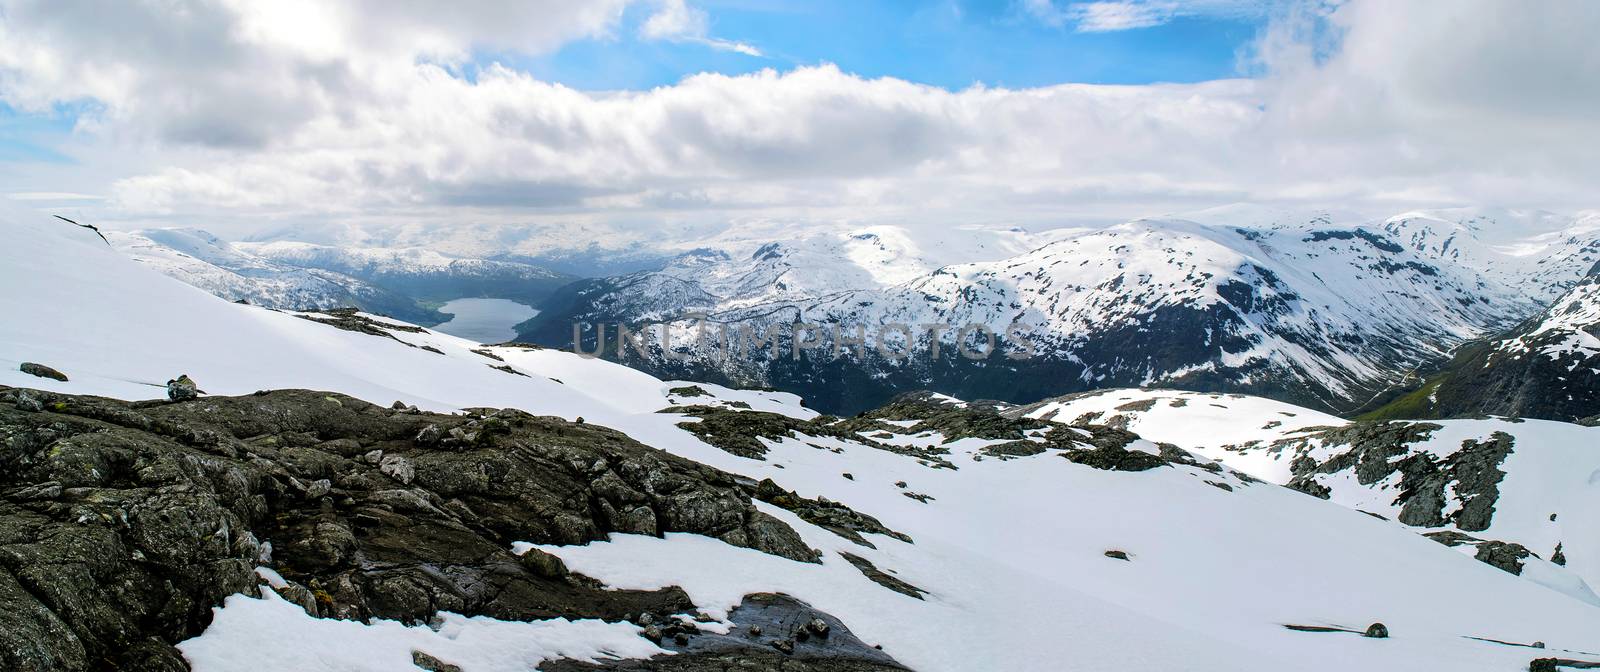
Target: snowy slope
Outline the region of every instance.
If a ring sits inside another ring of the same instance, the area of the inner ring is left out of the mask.
[[[473,352],[473,343],[393,323],[388,336],[346,331],[287,313],[228,303],[121,257],[81,229],[23,220],[1,228],[7,263],[0,267],[0,328],[0,384],[135,398],[159,396],[153,384],[185,371],[216,395],[290,386],[334,390],[385,403],[392,398],[443,410],[468,406],[508,406],[611,426],[655,447],[754,479],[769,478],[805,497],[825,497],[876,517],[915,543],[869,533],[874,548],[855,544],[772,505],[761,509],[788,522],[825,555],[820,565],[788,561],[695,536],[620,536],[584,547],[546,547],[575,569],[617,587],[679,585],[713,617],[751,590],[784,590],[845,621],[855,633],[914,669],[1518,670],[1535,657],[1600,649],[1600,608],[1465,557],[1404,527],[1293,491],[1240,478],[1196,462],[1133,472],[1103,470],[1062,458],[1058,447],[1007,460],[983,449],[1005,442],[971,437],[952,441],[907,419],[889,443],[941,450],[950,466],[832,434],[766,440],[765,459],[742,458],[707,444],[678,425],[694,418],[656,410],[684,401],[671,384],[619,366],[556,351],[494,348],[501,361]],[[551,621],[529,626],[445,616],[441,630],[319,621],[273,600],[236,597],[220,610],[212,631],[182,646],[197,670],[391,670],[402,666],[418,643],[474,672],[525,669],[551,654],[631,656],[649,653],[623,624]],[[713,396],[798,417],[811,417],[791,395],[702,388]],[[889,590],[867,578],[839,553],[857,556],[928,593],[919,600]],[[1379,641],[1346,633],[1289,631],[1284,624],[1362,628],[1376,620],[1386,623],[1393,636]],[[46,362],[72,377],[64,384],[16,372],[20,361]],[[1540,651],[1470,638],[1549,645]]]
[[[1592,542],[1600,504],[1600,428],[1558,422],[1493,419],[1424,422],[1356,423],[1262,398],[1160,390],[1117,389],[1086,393],[1012,409],[1008,414],[1062,420],[1085,419],[1124,427],[1149,439],[1177,444],[1265,481],[1319,494],[1341,505],[1393,519],[1426,533],[1448,531],[1477,538],[1519,544],[1537,557],[1526,561],[1532,577],[1588,599],[1600,584],[1600,547]],[[1507,438],[1509,451],[1501,457],[1492,447],[1499,435]],[[1552,564],[1559,548],[1563,565]],[[1429,498],[1429,490],[1437,492],[1437,506]],[[1462,515],[1476,499],[1475,509]],[[1438,472],[1431,484],[1426,476]]]

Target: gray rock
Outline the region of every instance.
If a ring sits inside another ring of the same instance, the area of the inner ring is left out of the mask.
[[[14,391],[14,404],[21,410],[31,412],[40,412],[44,410],[44,404],[26,390],[19,389]]]
[[[32,362],[23,362],[19,367],[20,371],[34,376],[56,380],[62,382],[67,382],[69,379],[65,374],[51,367],[45,365]]]
[[[418,650],[413,650],[412,655],[412,661],[414,665],[428,672],[463,672],[459,666],[452,664],[446,663],[431,655]]]
[[[379,469],[384,474],[389,476],[402,484],[409,485],[415,477],[415,469],[411,461],[401,455],[387,455],[381,458]]]

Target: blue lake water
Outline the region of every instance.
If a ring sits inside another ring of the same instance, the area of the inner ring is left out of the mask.
[[[515,325],[536,315],[538,311],[528,306],[505,299],[483,298],[463,298],[450,301],[440,308],[441,312],[452,314],[453,319],[431,328],[436,331],[489,344],[505,342],[511,340],[516,336]]]

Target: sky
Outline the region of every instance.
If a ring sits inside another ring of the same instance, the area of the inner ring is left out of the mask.
[[[422,0],[129,0],[0,0],[0,200],[120,227],[199,226],[231,238],[283,227],[586,221],[645,228],[708,222],[837,222],[931,226],[995,224],[1044,227],[1113,221],[1243,202],[1389,213],[1418,208],[1475,205],[1571,212],[1595,208],[1592,185],[1600,183],[1600,52],[1589,45],[1600,26],[1600,4],[1581,0],[1406,2],[1383,0],[1004,0],[978,1],[623,0],[433,3]]]

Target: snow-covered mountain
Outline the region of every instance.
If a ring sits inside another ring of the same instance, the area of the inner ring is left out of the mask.
[[[100,661],[134,654],[206,671],[308,669],[383,671],[443,662],[466,670],[629,669],[625,660],[665,654],[687,666],[725,654],[784,669],[1047,670],[1301,670],[1526,669],[1533,659],[1594,660],[1600,607],[1525,571],[1519,577],[1421,536],[1405,525],[1259,480],[1206,456],[1212,436],[1180,423],[1074,423],[996,414],[994,408],[936,396],[902,401],[849,420],[819,416],[792,395],[665,381],[612,363],[552,350],[488,347],[369,315],[305,316],[226,302],[120,256],[84,229],[38,221],[7,222],[0,252],[0,386],[0,416],[4,428],[0,554],[0,656],[35,670],[39,660]],[[1579,526],[1594,486],[1563,480],[1567,501],[1537,500],[1547,490],[1515,480],[1536,472],[1508,460],[1496,521],[1546,509]],[[255,565],[264,585],[77,580],[73,567],[193,578],[232,576]],[[404,554],[435,545],[398,543],[421,529],[481,544],[408,564],[366,563],[363,554]],[[544,469],[548,510],[474,494],[508,486],[523,469]],[[188,373],[218,399],[122,404],[73,395],[150,398],[176,373]],[[487,614],[456,578],[517,579]],[[1264,427],[1276,413],[1317,414],[1257,399],[1223,425]],[[658,615],[594,611],[585,600],[678,600]],[[734,517],[773,537],[754,540],[743,528],[710,535],[728,498],[749,497]],[[804,611],[749,627],[775,592],[802,601]],[[60,558],[45,530],[102,539]],[[1518,433],[1511,460],[1540,459],[1540,432]],[[189,585],[238,591],[221,602],[193,604]],[[195,515],[151,516],[152,508],[196,497]],[[1568,571],[1581,577],[1590,551],[1570,541]],[[577,523],[603,525],[588,544],[564,540]],[[21,372],[22,362],[53,366],[67,381]],[[215,534],[162,536],[184,520]],[[277,511],[307,517],[304,526],[274,526]],[[403,621],[383,617],[403,604],[426,610]],[[612,446],[609,459],[580,459],[593,443]],[[865,643],[853,658],[827,658],[854,640]],[[110,504],[132,496],[147,507],[118,511]],[[402,405],[388,411],[334,393]],[[175,597],[146,609],[143,591]],[[187,621],[166,616],[191,607],[206,615]],[[198,562],[176,550],[194,547],[216,562]],[[75,482],[20,480],[39,472]],[[519,446],[492,437],[542,436]],[[341,611],[365,593],[364,612]],[[288,387],[329,393],[261,393]],[[253,515],[220,513],[218,501]],[[105,620],[123,628],[81,629]]]
[[[898,363],[873,354],[809,360],[721,357],[721,349],[700,344],[686,362],[656,353],[634,364],[663,375],[772,386],[826,399],[828,411],[856,411],[882,402],[897,390],[927,387],[963,396],[1025,401],[1078,390],[1124,385],[1157,385],[1254,393],[1339,412],[1352,411],[1408,383],[1419,366],[1439,361],[1461,343],[1506,329],[1533,313],[1600,259],[1600,235],[1587,219],[1525,240],[1439,241],[1420,234],[1421,216],[1400,217],[1374,225],[1338,223],[1329,215],[1266,217],[1254,212],[1250,227],[1172,219],[1141,220],[1099,230],[1073,232],[1040,248],[999,260],[944,266],[895,285],[838,292],[792,291],[784,273],[752,273],[750,268],[780,263],[786,250],[775,245],[773,260],[705,257],[692,272],[639,274],[575,284],[525,328],[523,339],[570,347],[574,322],[631,324],[672,319],[679,348],[700,332],[684,315],[703,312],[719,328],[763,333],[801,322],[824,326],[823,353],[832,354],[830,325],[876,333],[896,323],[920,332],[912,358]],[[921,325],[946,325],[944,351],[953,351],[957,329],[980,324],[1020,351],[1025,340],[1034,355],[1021,363],[993,356],[977,364],[954,356],[933,360],[930,336]],[[1203,212],[1205,220],[1239,218],[1240,212]]]
[[[526,263],[448,256],[436,251],[418,248],[348,248],[283,241],[267,243],[237,243],[237,247],[256,256],[292,266],[340,273],[425,301],[440,301],[463,297],[505,298],[532,305],[542,301],[552,291],[576,279],[570,276]]]
[[[1491,414],[1570,421],[1600,421],[1600,263],[1587,275],[1554,300],[1546,309],[1508,332],[1461,348],[1449,363],[1427,377],[1418,389],[1373,412],[1382,417],[1434,418],[1481,414]]]
[[[435,324],[449,318],[432,305],[461,297],[504,298],[531,305],[540,302],[554,290],[574,280],[569,276],[521,262],[452,257],[437,252],[413,248],[339,248],[295,242],[233,243],[196,229],[154,229],[131,232],[106,231],[107,239],[122,252],[170,276],[227,299],[287,310],[306,310],[353,307],[418,323]]]
[[[320,309],[350,306],[415,322],[430,324],[446,319],[444,315],[419,305],[411,298],[344,274],[319,269],[298,267],[262,258],[201,230],[193,229],[155,229],[131,232],[105,231],[106,239],[124,254],[165,274],[225,299],[278,309]]]

